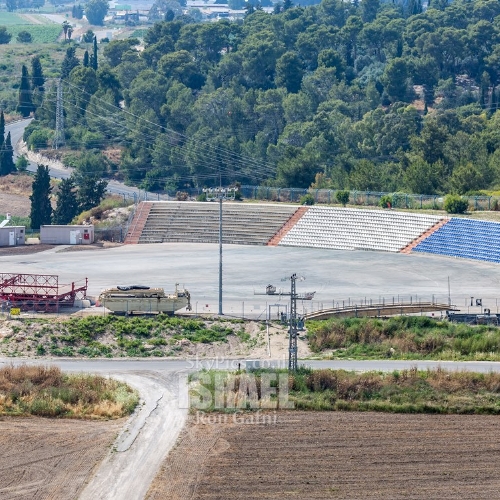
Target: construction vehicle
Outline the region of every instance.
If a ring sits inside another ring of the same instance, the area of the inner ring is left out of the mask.
[[[163,288],[152,288],[148,286],[138,285],[132,285],[120,286],[103,290],[99,296],[98,300],[98,304],[116,314],[132,315],[135,314],[154,314],[161,313],[173,315],[175,311],[185,308],[191,311],[190,294],[186,289],[179,289],[176,283],[175,292],[171,294],[166,294]]]

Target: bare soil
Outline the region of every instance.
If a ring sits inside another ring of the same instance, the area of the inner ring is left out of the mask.
[[[248,499],[402,499],[486,499],[497,498],[500,485],[497,465],[500,458],[500,442],[498,417],[461,415],[414,415],[375,413],[310,412],[289,412],[261,414],[251,422],[251,414],[239,414],[235,420],[246,420],[246,424],[234,422],[232,415],[208,414],[202,418],[192,415],[176,446],[167,457],[149,491],[147,499],[191,500]]]
[[[0,214],[4,215],[8,213],[14,216],[22,217],[26,217],[30,215],[31,203],[28,197],[22,195],[16,194],[11,194],[0,191]]]
[[[42,499],[63,500],[78,498],[79,494],[107,452],[125,419],[103,422],[33,418],[2,418],[0,422],[0,447],[2,451],[0,461],[0,499],[5,500],[15,499],[30,500]]]

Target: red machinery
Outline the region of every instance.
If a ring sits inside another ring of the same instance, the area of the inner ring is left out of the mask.
[[[59,284],[57,275],[16,274],[14,273],[0,273],[0,300],[9,306],[15,308],[19,308],[24,311],[29,311],[58,312],[60,307],[69,307],[73,306],[76,299],[82,299],[86,296],[88,281],[85,277],[85,284]]]

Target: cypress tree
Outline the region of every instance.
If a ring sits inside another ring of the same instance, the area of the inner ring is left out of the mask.
[[[3,159],[7,156],[6,155],[5,136],[5,122],[3,109],[0,113],[0,175],[5,175],[1,172],[3,172],[3,165],[5,160]]]
[[[16,170],[15,165],[13,161],[13,149],[11,141],[11,135],[9,130],[6,138],[4,143],[1,148],[0,163],[0,176],[8,175]]]
[[[27,69],[25,65],[22,65],[22,72],[21,81],[19,89],[19,98],[18,102],[17,111],[24,117],[29,117],[31,112],[34,111],[34,108],[32,100],[32,93],[29,74]]]
[[[42,92],[44,91],[45,78],[43,74],[43,70],[41,64],[39,56],[35,56],[31,61],[32,65],[32,86]]]
[[[98,68],[98,58],[97,60],[98,54],[97,40],[96,36],[94,36],[93,43],[93,52],[91,60],[91,66],[96,72]]]
[[[52,189],[50,183],[49,167],[39,164],[36,171],[32,187],[32,193],[30,197],[31,205],[31,213],[30,211],[31,225],[31,229],[39,229],[41,225],[51,224],[52,209],[50,201],[50,197]]]
[[[89,67],[89,54],[87,50],[85,50],[83,60],[83,66],[85,67]]]
[[[59,186],[59,191],[57,194],[57,205],[53,215],[53,224],[69,224],[78,213],[78,203],[73,178],[70,178],[62,180]]]
[[[0,147],[3,145],[5,137],[5,121],[3,109],[0,113]]]

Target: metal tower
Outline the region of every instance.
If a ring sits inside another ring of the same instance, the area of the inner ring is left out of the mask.
[[[57,84],[56,103],[56,128],[54,137],[53,142],[53,149],[57,149],[64,144],[65,140],[64,127],[64,119],[63,100],[62,83],[59,79]]]
[[[296,283],[297,277],[295,273],[290,277],[291,285],[291,290],[290,294],[291,300],[290,307],[289,330],[289,363],[288,367],[289,371],[296,371],[298,366],[297,361],[297,350],[298,352],[297,343],[297,304]]]

